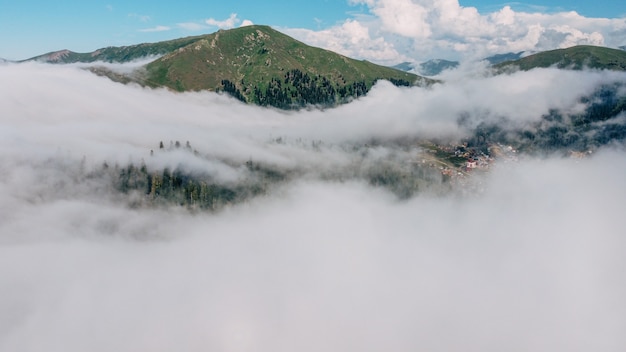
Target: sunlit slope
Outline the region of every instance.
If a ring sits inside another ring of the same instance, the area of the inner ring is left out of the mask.
[[[516,67],[522,70],[529,70],[535,68],[541,68],[554,67],[568,69],[580,70],[584,68],[603,69],[621,71],[626,71],[626,51],[596,46],[581,45],[563,49],[552,50],[538,53],[525,57],[515,61],[510,61],[497,65],[496,68],[501,69],[506,69]]]
[[[168,54],[146,66],[148,74],[144,83],[151,86],[166,86],[180,91],[195,90],[225,90],[245,101],[281,107],[285,107],[292,104],[313,103],[334,103],[346,98],[365,94],[377,80],[386,79],[398,85],[428,84],[429,80],[413,74],[363,61],[354,60],[330,51],[309,46],[267,26],[249,26],[225,31],[221,31],[202,37],[190,44]]]

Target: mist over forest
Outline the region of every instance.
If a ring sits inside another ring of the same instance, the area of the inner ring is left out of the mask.
[[[626,194],[626,112],[626,73],[537,69],[494,76],[486,70],[465,72],[462,66],[431,87],[399,87],[379,81],[367,95],[337,108],[284,111],[244,104],[227,95],[206,92],[182,93],[115,83],[74,65],[0,64],[0,351],[295,351],[418,351],[623,351],[626,341],[626,286],[623,217]],[[463,170],[467,150],[490,161],[486,169]],[[441,160],[457,166],[450,175]]]

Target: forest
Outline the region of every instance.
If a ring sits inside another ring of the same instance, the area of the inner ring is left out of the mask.
[[[512,129],[508,128],[502,123],[481,123],[473,129],[472,136],[465,141],[470,147],[486,152],[491,144],[497,143],[515,145],[517,149],[526,153],[533,154],[558,153],[565,154],[571,151],[582,152],[593,150],[605,145],[613,143],[620,143],[626,140],[626,121],[623,116],[626,111],[626,96],[621,93],[626,87],[621,82],[609,85],[604,85],[589,96],[582,97],[579,102],[587,107],[580,113],[567,113],[553,109],[549,113],[542,116],[539,122],[529,125],[524,128]],[[460,118],[458,123],[463,124],[465,119]]]
[[[344,84],[335,83],[330,79],[319,74],[311,75],[298,69],[291,69],[281,78],[275,76],[261,86],[257,85],[253,87],[249,98],[252,102],[261,106],[269,106],[284,109],[299,109],[310,106],[332,107],[359,97],[366,95],[370,88],[375,82],[358,81],[354,82],[345,82],[344,78],[340,75],[338,80]],[[221,80],[222,86],[221,90],[241,101],[246,102],[246,95],[239,89],[235,83],[228,80]],[[410,82],[400,79],[390,79],[391,83],[397,86],[411,86]],[[241,87],[246,87],[246,83],[243,79],[240,83]]]
[[[194,210],[214,211],[269,194],[275,189],[303,179],[340,183],[350,181],[362,182],[389,192],[399,200],[408,199],[418,194],[441,194],[451,192],[453,188],[442,175],[439,168],[431,164],[424,164],[413,159],[423,150],[412,142],[391,142],[336,146],[331,148],[339,148],[350,156],[350,162],[319,169],[312,169],[303,164],[288,168],[250,159],[242,162],[222,159],[218,161],[227,165],[240,175],[238,179],[233,181],[224,181],[209,172],[192,171],[181,165],[174,167],[150,168],[145,161],[128,163],[122,166],[105,163],[86,174],[87,178],[106,180],[115,191],[125,195],[131,195],[131,206],[179,206]],[[160,154],[175,152],[183,152],[208,161],[217,161],[214,156],[201,153],[191,147],[188,141],[184,147],[179,141],[171,143],[168,148],[161,142],[158,149],[151,152],[151,157],[158,158]],[[321,153],[319,144],[312,142],[311,144],[293,143],[299,148],[305,148],[307,152]],[[288,143],[280,137],[270,143]]]

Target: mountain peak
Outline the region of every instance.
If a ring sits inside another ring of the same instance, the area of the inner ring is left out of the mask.
[[[254,25],[228,30],[221,30],[198,39],[163,56],[147,65],[144,83],[150,86],[165,86],[179,91],[198,90],[225,91],[243,101],[282,108],[300,107],[311,104],[334,105],[365,94],[377,80],[384,79],[398,85],[428,84],[428,80],[413,74],[363,61],[352,59],[330,51],[309,46],[267,26]]]

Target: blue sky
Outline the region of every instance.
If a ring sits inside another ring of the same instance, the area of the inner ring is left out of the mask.
[[[373,40],[384,38],[398,53],[403,52],[402,43],[415,44],[414,38],[389,31],[382,20],[382,26],[376,27],[377,18],[382,18],[383,8],[392,8],[389,4],[400,5],[404,2],[420,3],[427,8],[434,3],[453,3],[465,8],[474,7],[484,16],[500,11],[506,6],[517,12],[554,14],[563,11],[576,11],[584,17],[624,18],[626,7],[619,1],[594,1],[539,0],[527,3],[490,0],[378,0],[291,0],[266,1],[246,0],[218,1],[156,1],[139,0],[129,1],[107,0],[88,1],[66,0],[51,1],[43,0],[0,0],[0,57],[10,59],[23,59],[54,50],[67,49],[79,52],[88,52],[104,46],[116,46],[157,41],[216,31],[219,26],[214,24],[227,20],[231,14],[236,14],[234,21],[235,26],[242,24],[245,19],[257,24],[267,24],[282,29],[294,29],[301,28],[316,32],[338,28],[347,21],[355,20],[368,28]],[[300,33],[300,39],[315,38],[313,45],[325,46],[321,35]],[[369,59],[364,53],[363,58]]]
[[[539,0],[524,2],[509,2],[493,0],[470,0],[466,1],[460,0],[461,6],[472,6],[484,11],[493,11],[507,5],[511,6],[514,10],[523,11],[538,11],[551,13],[561,11],[575,11],[584,16],[589,17],[603,17],[607,18],[618,17],[622,17],[626,12],[626,5],[619,0],[599,0],[595,1],[583,0],[572,0],[568,1],[560,0]]]

